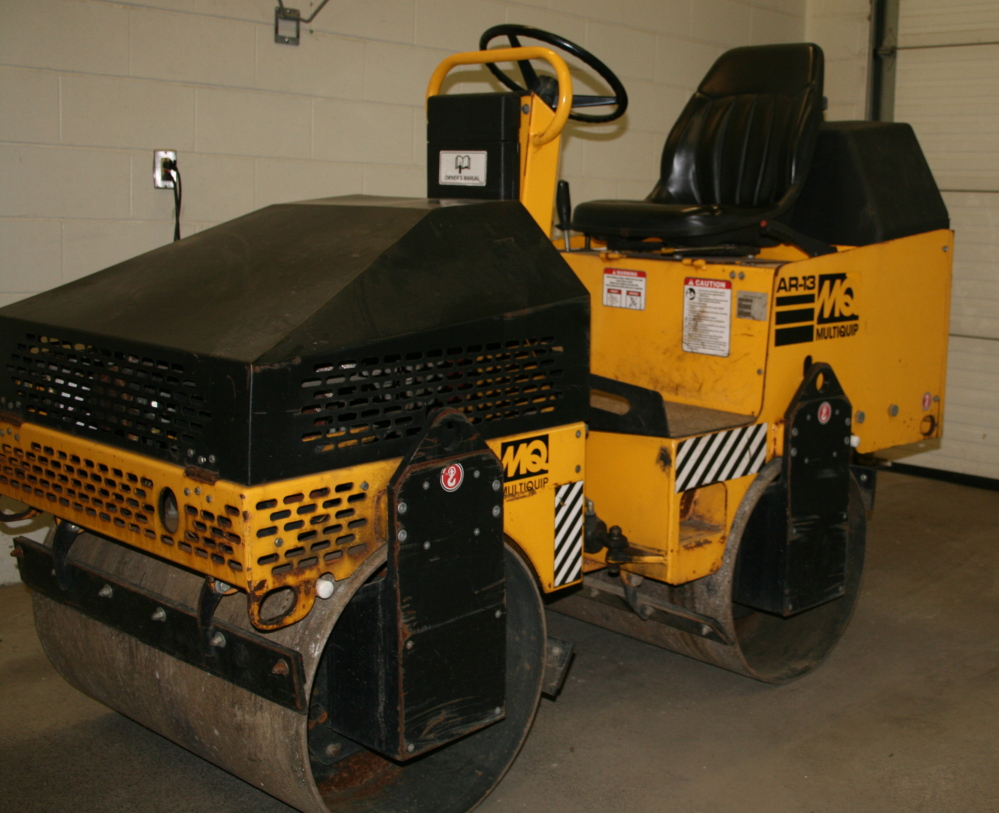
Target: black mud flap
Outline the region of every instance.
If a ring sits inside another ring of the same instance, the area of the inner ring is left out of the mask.
[[[339,733],[394,760],[411,758],[502,719],[505,708],[506,618],[501,466],[495,455],[460,413],[445,410],[436,417],[412,453],[401,462],[388,491],[390,547],[386,572],[360,590],[334,628],[329,676],[330,726]]]
[[[785,415],[785,450],[782,475],[768,488],[747,524],[741,544],[733,586],[733,599],[735,603],[787,617],[807,610],[844,595],[846,580],[850,478],[852,407],[828,363],[811,364]]]

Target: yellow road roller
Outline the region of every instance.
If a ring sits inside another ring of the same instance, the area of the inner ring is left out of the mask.
[[[44,545],[19,537],[14,550],[47,655],[67,680],[88,694],[302,811],[467,811],[498,783],[527,735],[542,691],[556,695],[571,660],[572,644],[547,637],[544,607],[559,611],[764,681],[787,682],[818,665],[843,634],[858,594],[877,453],[941,435],[953,239],[946,210],[911,129],[903,124],[822,121],[822,52],[808,43],[740,48],[721,55],[675,123],[647,199],[588,201],[573,209],[558,170],[561,131],[568,120],[611,121],[627,109],[626,89],[606,65],[574,43],[539,29],[504,24],[484,33],[479,50],[446,58],[428,84],[427,199],[353,196],[270,206],[0,310],[0,493],[25,505],[57,520]],[[453,67],[486,64],[508,89],[497,93],[440,93]],[[560,49],[594,71],[611,89],[605,97],[576,94]]]

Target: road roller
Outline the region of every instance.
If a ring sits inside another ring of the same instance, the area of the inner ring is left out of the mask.
[[[47,511],[55,522],[44,544],[18,537],[14,550],[45,651],[60,673],[82,691],[302,811],[467,811],[499,783],[529,731],[541,694],[557,695],[572,659],[572,643],[548,637],[545,610],[555,610],[765,682],[783,683],[815,669],[842,637],[858,596],[878,455],[941,436],[953,238],[946,209],[910,127],[895,123],[823,122],[821,49],[807,43],[739,48],[719,56],[669,134],[647,199],[571,202],[568,186],[557,177],[565,123],[612,122],[628,108],[627,91],[608,66],[572,41],[527,26],[503,25],[486,31],[477,50],[450,56],[432,73],[427,94],[427,198],[349,196],[269,206],[0,310],[0,493],[25,507],[7,520]],[[452,69],[485,65],[497,75],[496,93],[441,92]]]

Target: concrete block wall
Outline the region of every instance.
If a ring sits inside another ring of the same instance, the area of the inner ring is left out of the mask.
[[[564,144],[562,175],[571,181],[574,202],[600,197],[645,197],[657,176],[659,152],[671,124],[707,68],[724,49],[740,45],[815,39],[845,65],[854,60],[863,0],[618,0],[330,0],[294,47],[273,42],[274,0],[34,0],[30,3],[0,2],[0,305],[67,282],[168,242],[172,237],[173,194],[152,188],[153,150],[177,149],[185,189],[181,229],[184,236],[274,202],[357,193],[422,196],[425,188],[424,95],[431,69],[450,52],[476,49],[480,32],[499,22],[524,23],[557,32],[587,47],[621,75],[631,97],[630,111],[620,122],[598,127],[569,127]],[[847,109],[860,116],[866,76],[851,68],[830,94],[831,112]],[[465,69],[447,87],[454,90],[496,87],[482,69]],[[16,578],[2,539],[0,583]],[[307,17],[316,3],[294,2]],[[817,28],[808,21],[811,13],[824,20]]]

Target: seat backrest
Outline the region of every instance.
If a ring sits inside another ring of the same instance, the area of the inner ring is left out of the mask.
[[[823,97],[823,54],[815,44],[783,44],[734,48],[718,58],[683,111],[667,139],[662,156],[660,181],[647,200],[659,203],[692,203],[765,208],[780,204],[781,211],[793,202],[808,169],[822,115]]]

